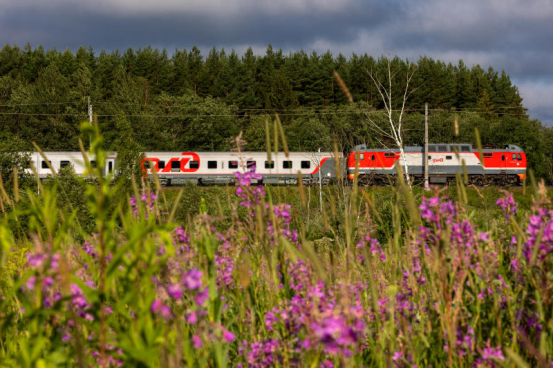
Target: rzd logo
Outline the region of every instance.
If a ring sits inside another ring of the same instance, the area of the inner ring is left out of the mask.
[[[433,158],[432,163],[443,162],[444,162],[444,159],[442,158],[438,158],[440,159],[434,159]]]
[[[179,172],[195,172],[199,170],[200,160],[199,156],[195,153],[191,152],[183,152],[182,155],[184,156],[188,156],[190,157],[176,158],[172,158],[167,162],[165,163],[165,167],[161,169],[161,173],[167,173],[172,172],[174,162],[179,162]],[[144,163],[148,161],[153,163],[153,168],[151,163],[149,168],[157,173],[160,172],[159,163],[161,160],[158,158],[145,158],[142,163],[143,171],[147,171],[148,167],[149,166]],[[195,163],[194,168],[186,167],[186,165],[191,161]]]

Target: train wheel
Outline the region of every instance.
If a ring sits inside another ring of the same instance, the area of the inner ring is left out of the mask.
[[[484,185],[484,182],[482,178],[477,178],[475,181],[476,186],[481,187]]]
[[[513,186],[518,184],[518,177],[514,175],[510,175],[507,180],[509,185],[513,185]]]

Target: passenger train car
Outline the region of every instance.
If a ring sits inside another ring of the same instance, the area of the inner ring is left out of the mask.
[[[266,152],[247,152],[238,157],[238,153],[224,152],[184,152],[180,153],[168,152],[148,152],[143,163],[143,170],[151,176],[154,170],[162,183],[173,184],[181,184],[189,182],[197,184],[228,184],[234,182],[235,172],[244,169],[248,170],[254,167],[256,172],[262,175],[262,183],[275,184],[297,184],[298,178],[298,172],[301,173],[303,183],[307,185],[321,182],[325,184],[336,177],[336,165],[334,154],[326,152],[290,152],[288,157],[283,153],[271,154],[270,161]]]
[[[480,186],[488,184],[497,185],[518,185],[525,179],[527,165],[526,156],[523,150],[515,145],[508,145],[503,149],[483,149],[481,158],[479,151],[469,144],[428,144],[428,165],[429,183],[446,184],[455,179],[457,173],[463,174],[463,165],[465,165],[469,183]],[[350,151],[347,164],[348,178],[353,181],[357,172],[359,185],[370,185],[387,184],[394,180],[397,174],[395,165],[397,161],[403,170],[404,165],[399,149],[369,149],[363,144]],[[404,147],[409,174],[416,180],[422,180],[424,175],[424,147]]]
[[[281,152],[277,154],[272,153],[270,161],[266,152],[244,152],[240,157],[237,153],[227,152],[145,152],[146,158],[140,164],[144,175],[152,178],[155,171],[162,185],[193,183],[198,184],[229,184],[234,182],[236,172],[240,170],[249,170],[255,167],[255,171],[261,174],[262,178],[261,182],[271,184],[297,184],[299,171],[304,185],[320,183],[326,184],[336,177],[336,162],[334,153],[322,152],[290,152],[288,156]],[[83,176],[87,175],[86,169],[81,152],[43,152],[53,169],[58,170],[63,167],[72,165],[77,175]],[[35,151],[31,158],[39,177],[43,179],[52,174],[48,164],[39,153]],[[107,152],[104,167],[104,175],[112,174],[116,175],[118,171],[117,153],[113,152]],[[95,156],[88,157],[93,167],[96,165]],[[339,155],[338,160],[343,159],[343,155]]]

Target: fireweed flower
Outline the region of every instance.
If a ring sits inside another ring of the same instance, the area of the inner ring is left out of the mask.
[[[98,257],[96,249],[90,242],[86,241],[83,244],[82,248],[85,253],[94,259],[97,259]]]
[[[269,339],[264,341],[248,343],[245,339],[240,345],[238,351],[240,356],[246,360],[248,367],[259,368],[272,367],[282,362],[279,349],[281,344],[278,339]],[[242,367],[244,365],[238,365]]]
[[[196,269],[192,269],[186,273],[183,277],[182,281],[185,288],[189,290],[195,290],[199,289],[202,285],[201,279],[202,277],[202,273],[200,270]]]
[[[526,262],[530,262],[535,254],[536,259],[540,261],[542,267],[552,266],[553,260],[553,211],[540,208],[534,210],[534,214],[529,217],[529,222],[525,232],[527,235],[526,241],[523,245],[523,252]]]
[[[183,295],[183,291],[181,285],[177,283],[178,284],[169,284],[167,288],[167,292],[171,298],[176,299],[180,299]]]
[[[482,354],[482,358],[485,360],[497,359],[498,360],[504,360],[505,358],[500,347],[493,348],[489,347],[483,350]]]
[[[261,203],[261,199],[265,197],[265,192],[263,186],[251,187],[253,180],[259,181],[263,180],[261,174],[255,172],[255,166],[252,166],[251,169],[243,173],[239,171],[235,172],[235,176],[236,194],[244,200],[240,204],[245,207],[250,207],[254,204],[258,204]]]
[[[339,353],[345,354],[347,356],[351,355],[351,351],[349,349],[354,347],[361,336],[361,331],[357,331],[354,325],[350,325],[344,316],[328,315],[330,316],[323,317],[322,321],[318,323],[313,323],[311,327],[318,338],[318,342],[323,346],[323,350],[331,355],[335,355]],[[357,326],[362,328],[363,326]]]
[[[227,330],[224,330],[222,336],[224,341],[228,343],[234,341],[235,337],[235,335],[231,332]]]
[[[174,229],[175,236],[174,237],[174,243],[176,246],[179,242],[180,243],[188,244],[190,240],[190,236],[186,234],[184,228],[181,226],[179,226]]]
[[[463,330],[457,327],[456,334],[455,345],[453,349],[455,351],[462,356],[474,353],[474,344],[475,332],[471,326],[466,326]],[[445,341],[444,350],[445,352],[449,352],[450,348],[449,344],[449,340],[446,333],[443,340]]]
[[[74,284],[70,284],[71,298],[71,302],[73,307],[79,316],[89,321],[94,321],[94,316],[87,312],[92,306],[86,299],[84,294],[78,285]]]
[[[280,305],[267,312],[264,320],[266,329],[280,334],[284,330],[297,337],[304,334],[305,338],[299,338],[284,343],[299,354],[323,348],[324,354],[339,355],[346,358],[359,351],[360,343],[365,337],[364,311],[357,294],[358,286],[342,284],[330,288],[320,280],[312,281],[312,268],[300,261],[288,263],[286,268],[291,290],[294,290],[294,295],[289,299],[283,300]],[[242,345],[242,349],[252,349],[248,352],[243,352],[242,356],[254,356],[249,361],[250,365],[258,357],[256,345]],[[283,358],[276,353],[271,356],[273,360]]]
[[[207,287],[203,290],[198,292],[195,297],[194,299],[195,303],[199,306],[203,306],[206,300],[208,299],[209,295],[208,289]]]
[[[144,205],[146,213],[144,215],[146,220],[148,219],[149,213],[153,213],[155,204],[157,197],[152,191],[149,195],[145,193],[139,196],[139,199]],[[130,202],[133,213],[135,217],[139,217],[139,206],[136,198],[133,195],[130,199]]]
[[[513,194],[507,191],[503,191],[504,195],[504,196],[496,201],[496,205],[499,205],[505,213],[505,217],[507,220],[511,216],[516,216],[518,207],[518,203],[514,200]]]
[[[192,340],[193,347],[196,349],[198,349],[202,347],[202,343],[201,338],[197,335],[193,335],[191,340]]]
[[[46,257],[44,254],[40,253],[35,253],[37,254],[28,254],[27,257],[27,265],[33,269],[37,269],[42,268],[46,261]]]
[[[379,259],[383,262],[387,261],[386,260],[386,256],[384,252],[381,247],[381,246],[376,238],[373,238],[369,235],[367,235],[361,239],[357,244],[356,246],[357,248],[361,248],[365,246],[368,246],[373,257],[379,257]]]
[[[172,317],[172,313],[170,307],[162,303],[160,299],[155,299],[152,303],[150,309],[153,314],[161,315],[164,319],[168,319]]]
[[[287,204],[281,204],[273,206],[273,210],[274,216],[269,216],[267,222],[267,232],[270,236],[270,244],[277,244],[279,235],[283,235],[286,239],[294,243],[298,243],[298,232],[294,229],[290,229],[291,217],[291,205]],[[280,229],[280,233],[275,230]]]
[[[505,358],[500,347],[499,346],[495,348],[490,347],[488,342],[488,347],[484,348],[481,352],[481,357],[475,360],[473,366],[476,367],[496,367],[496,362],[505,360]]]

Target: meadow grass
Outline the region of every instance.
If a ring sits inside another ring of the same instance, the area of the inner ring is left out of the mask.
[[[551,367],[553,358],[552,284],[553,280],[553,216],[550,191],[535,184],[511,193],[496,188],[472,189],[461,185],[424,192],[421,188],[410,189],[402,182],[391,188],[361,188],[337,185],[323,188],[323,212],[319,211],[319,188],[266,187],[250,185],[257,175],[254,171],[236,173],[236,187],[187,188],[161,191],[159,185],[134,186],[134,193],[121,205],[112,205],[121,188],[100,175],[102,167],[89,168],[97,180],[92,184],[79,179],[92,233],[83,227],[82,207],[62,201],[58,184],[16,194],[2,192],[3,212],[0,221],[0,361],[2,366],[43,367],[56,366],[249,367],[452,366]],[[103,157],[101,137],[97,134],[90,152]]]

